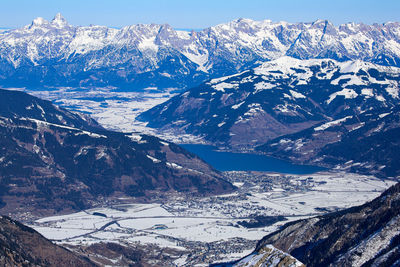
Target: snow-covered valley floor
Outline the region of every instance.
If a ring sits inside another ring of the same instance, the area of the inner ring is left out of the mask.
[[[219,261],[237,259],[247,255],[255,245],[256,241],[285,223],[361,204],[376,197],[384,190],[396,182],[384,181],[371,176],[366,176],[341,172],[327,172],[308,175],[289,175],[254,172],[225,172],[226,177],[240,188],[235,193],[227,195],[186,198],[179,196],[170,199],[164,203],[138,204],[117,204],[83,211],[67,215],[43,218],[35,221],[31,226],[46,237],[64,245],[83,246],[101,242],[115,242],[128,245],[138,245],[155,244],[159,247],[174,248],[183,252],[182,256],[166,264],[165,266],[175,265],[200,266]],[[243,221],[252,222],[258,216],[281,219],[253,228],[245,228]],[[203,258],[205,249],[207,257]]]
[[[201,138],[187,134],[165,131],[160,132],[152,128],[146,127],[147,123],[137,120],[136,117],[143,112],[153,107],[166,101],[175,95],[176,89],[172,89],[164,91],[159,91],[154,88],[140,92],[120,92],[110,88],[63,88],[46,89],[42,90],[31,90],[23,88],[13,88],[11,89],[24,91],[30,94],[43,99],[49,100],[61,107],[71,110],[81,112],[89,115],[97,121],[104,127],[110,130],[114,130],[124,132],[139,132],[152,135],[156,135],[163,139],[177,143],[204,143]]]
[[[147,246],[151,248],[171,248],[180,253],[170,254],[169,259],[163,262],[163,266],[205,266],[212,262],[227,261],[238,259],[250,253],[259,239],[276,230],[282,225],[291,221],[315,216],[361,204],[374,198],[396,181],[382,180],[374,177],[342,172],[322,172],[309,175],[291,175],[275,173],[233,171],[224,173],[227,179],[239,188],[233,194],[208,197],[183,197],[180,193],[163,202],[146,204],[132,203],[126,204],[126,200],[67,215],[42,218],[31,223],[32,227],[48,238],[76,250],[94,244],[112,242],[129,246]],[[167,100],[175,95],[173,90],[162,92],[151,90],[144,92],[119,92],[106,88],[85,89],[67,88],[57,88],[53,90],[35,91],[20,89],[69,109],[86,113],[90,115],[106,128],[126,132],[139,132],[156,135],[167,140],[179,143],[199,143],[203,142],[199,137],[165,132],[157,132],[136,119],[139,114]],[[109,258],[109,262],[118,262],[118,259]]]

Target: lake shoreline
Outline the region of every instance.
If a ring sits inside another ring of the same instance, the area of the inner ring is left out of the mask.
[[[197,155],[216,169],[220,171],[256,171],[269,172],[293,174],[310,174],[322,171],[327,171],[328,169],[318,166],[305,165],[297,164],[277,158],[269,156],[259,153],[239,152],[227,150],[223,150],[216,146],[200,144],[180,144],[180,146]]]

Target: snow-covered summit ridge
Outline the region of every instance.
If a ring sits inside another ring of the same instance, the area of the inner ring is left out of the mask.
[[[38,17],[32,21],[31,26],[40,26],[46,24],[48,24],[48,21],[41,17]]]
[[[66,19],[63,17],[61,13],[57,13],[53,19],[50,22],[42,17],[38,17],[34,19],[30,25],[26,26],[23,28],[21,29],[28,29],[40,27],[47,27],[62,28],[68,26],[70,26]],[[15,31],[20,32],[22,32],[17,30],[19,29],[15,29]]]
[[[382,78],[378,80],[371,76],[370,71],[375,70],[381,73],[389,74],[391,78],[400,77],[400,68],[392,66],[384,66],[359,60],[341,62],[333,59],[311,59],[303,60],[287,56],[284,56],[277,59],[266,62],[253,69],[236,74],[213,79],[207,83],[216,87],[235,77],[242,77],[240,81],[235,81],[232,83],[243,83],[255,80],[255,76],[251,77],[251,75],[262,76],[263,80],[269,83],[273,83],[275,87],[279,87],[279,84],[282,83],[282,79],[290,79],[297,82],[291,85],[292,87],[306,82],[311,78],[316,76],[320,79],[331,79],[335,74],[338,78],[331,81],[337,84],[338,80],[350,79],[351,85],[364,85],[368,84],[372,81],[377,83],[390,85],[394,83],[393,78],[389,81]],[[357,76],[364,76],[368,76],[368,79],[357,78]]]
[[[19,68],[27,68],[37,79],[45,83],[49,80],[46,76],[60,75],[56,83],[62,84],[74,82],[78,84],[83,80],[91,85],[102,82],[106,85],[118,79],[122,84],[137,80],[126,78],[148,72],[148,86],[158,86],[157,81],[165,86],[165,81],[181,88],[189,87],[211,78],[234,74],[254,67],[264,62],[288,56],[300,59],[329,58],[340,61],[359,60],[392,66],[400,66],[400,24],[396,22],[369,25],[352,23],[336,26],[324,19],[309,23],[274,22],[270,20],[256,21],[248,19],[239,19],[195,32],[176,30],[167,24],[137,24],[117,29],[104,26],[74,26],[69,24],[61,14],[57,14],[50,23],[42,18],[35,19],[32,24],[22,28],[0,32],[0,70],[7,74],[0,79],[10,83],[10,77],[19,81],[26,79],[26,69],[24,75],[18,73]],[[59,67],[56,74],[48,67],[56,62]],[[36,66],[47,70],[34,71],[31,66]],[[183,79],[189,80],[182,84]]]
[[[338,123],[340,119],[350,116],[356,117],[367,111],[375,110],[382,113],[381,109],[397,106],[399,101],[400,91],[400,68],[375,64],[358,60],[341,62],[333,59],[312,59],[302,60],[285,56],[274,60],[263,63],[261,66],[236,74],[213,79],[189,90],[143,113],[141,118],[149,122],[148,127],[162,128],[166,129],[173,128],[185,129],[185,133],[204,136],[213,142],[229,143],[233,146],[253,146],[258,142],[266,142],[279,136],[293,134],[311,127],[315,127],[322,130]],[[292,147],[302,146],[300,142]]]
[[[261,74],[265,71],[278,71],[284,73],[295,73],[297,69],[302,69],[309,68],[313,66],[321,66],[321,69],[329,71],[334,71],[338,70],[342,73],[357,73],[361,70],[367,70],[372,68],[384,72],[399,73],[400,69],[399,67],[391,66],[384,66],[382,65],[364,61],[357,59],[358,60],[339,61],[332,59],[309,59],[303,60],[288,56],[284,56],[275,60],[269,61],[262,64],[258,67],[254,68],[255,72]]]

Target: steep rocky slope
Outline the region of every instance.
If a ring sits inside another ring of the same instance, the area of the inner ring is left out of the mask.
[[[399,266],[400,260],[400,184],[396,184],[387,190],[379,197],[363,205],[338,212],[314,218],[294,222],[287,224],[280,230],[265,237],[258,243],[256,251],[262,250],[268,243],[290,254],[301,261],[307,266]]]
[[[126,134],[108,131],[99,127],[92,121],[80,115],[58,108],[47,101],[40,100],[21,92],[0,90],[0,98],[4,105],[0,105],[0,181],[1,211],[14,213],[30,211],[47,214],[64,210],[79,210],[90,206],[107,197],[134,197],[146,200],[156,199],[169,193],[180,192],[191,194],[210,194],[230,191],[234,188],[231,184],[221,179],[221,175],[196,156],[178,146],[151,136],[136,134]]]
[[[253,67],[263,62],[279,58],[286,55],[301,59],[320,58],[330,58],[342,61],[359,59],[385,65],[400,66],[400,24],[396,22],[369,25],[352,23],[335,26],[328,21],[320,20],[310,23],[296,23],[264,21],[254,21],[247,19],[240,19],[196,32],[190,32],[175,30],[170,25],[140,24],[116,29],[103,26],[72,26],[58,13],[51,22],[39,17],[25,27],[0,32],[0,84],[4,86],[72,86],[76,87],[89,86],[112,86],[129,90],[137,90],[149,87],[168,88],[166,87],[189,88],[208,79],[236,73]]]
[[[36,266],[34,267],[42,266],[83,266],[81,267],[98,266],[85,258],[78,256],[67,250],[52,243],[34,230],[15,221],[7,217],[0,216],[0,266]]]
[[[234,75],[211,80],[197,87],[193,88],[142,114],[140,118],[149,122],[147,126],[165,129],[171,129],[201,136],[213,143],[235,147],[243,147],[252,148],[280,136],[293,133],[328,122],[352,117],[356,118],[367,111],[371,114],[380,115],[384,113],[383,109],[389,109],[398,105],[400,80],[400,69],[396,67],[386,67],[360,61],[352,61],[340,62],[329,59],[322,59],[300,60],[289,57],[284,57],[263,64],[259,67]]]

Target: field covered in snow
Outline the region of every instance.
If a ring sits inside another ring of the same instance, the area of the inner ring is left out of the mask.
[[[54,90],[45,90],[41,91],[23,90],[28,93],[36,96],[40,98],[50,100],[54,103],[62,107],[88,114],[99,122],[103,126],[109,129],[125,132],[141,131],[139,132],[149,131],[145,123],[137,121],[136,118],[139,114],[157,105],[166,101],[174,95],[173,90],[167,91],[149,90],[142,92],[120,92],[110,88],[78,89],[80,88],[57,88]]]
[[[116,88],[68,88],[63,87],[58,88],[39,90],[31,90],[24,88],[7,88],[13,90],[24,91],[39,98],[49,100],[59,106],[70,110],[88,114],[103,126],[108,129],[123,132],[140,132],[145,134],[156,135],[163,139],[177,143],[204,143],[203,139],[188,134],[172,132],[173,131],[159,131],[152,128],[146,127],[147,123],[137,120],[136,117],[143,112],[151,108],[168,100],[176,94],[176,89],[172,88],[168,90],[160,91],[156,88],[152,88],[139,92],[121,92],[114,89]]]
[[[46,237],[60,244],[74,246],[83,246],[103,242],[114,242],[127,245],[155,245],[161,248],[173,248],[186,253],[173,263],[179,266],[204,266],[204,250],[210,262],[238,259],[250,253],[259,239],[274,231],[287,222],[319,215],[362,204],[376,197],[396,181],[382,180],[375,177],[335,171],[330,171],[304,175],[295,175],[259,172],[230,171],[224,173],[227,179],[239,188],[233,194],[207,197],[185,197],[178,195],[169,199],[163,203],[153,203],[143,204],[135,203],[113,204],[66,215],[41,218],[30,225]],[[157,132],[136,119],[139,114],[167,100],[176,94],[173,90],[162,92],[155,90],[150,90],[143,92],[120,92],[107,88],[86,89],[56,88],[55,90],[37,91],[29,91],[32,95],[49,100],[65,108],[89,114],[106,128],[126,132],[139,132],[156,135],[167,140],[180,143],[200,143],[204,141],[194,136],[164,132]],[[322,130],[338,122],[334,121],[318,127]]]
[[[240,188],[233,194],[199,198],[189,198],[177,197],[163,203],[139,204],[118,204],[106,207],[101,207],[67,215],[43,218],[34,222],[31,226],[48,238],[56,241],[61,244],[76,245],[87,245],[100,242],[117,242],[121,244],[155,244],[160,247],[168,247],[185,251],[192,256],[212,242],[231,242],[235,238],[242,238],[232,247],[206,252],[219,260],[226,258],[232,259],[242,257],[249,253],[249,248],[265,235],[274,231],[280,226],[290,221],[301,219],[361,204],[376,197],[384,190],[396,182],[380,180],[374,177],[340,172],[327,172],[308,175],[287,175],[268,173],[244,172],[225,172],[226,176]],[[285,220],[278,220],[272,223],[252,228],[245,228],[242,222],[252,222],[258,216],[267,216],[273,218],[283,216]],[[186,260],[182,260],[179,265],[184,265]]]

